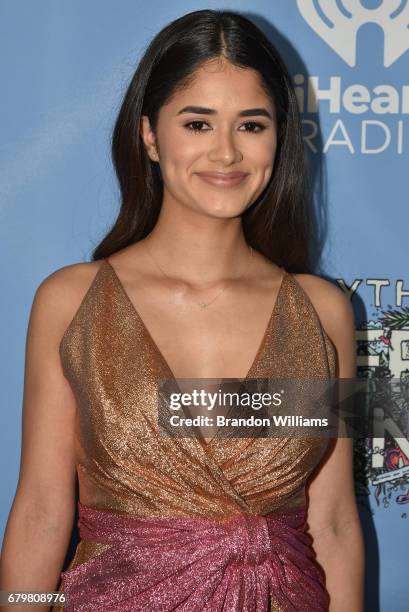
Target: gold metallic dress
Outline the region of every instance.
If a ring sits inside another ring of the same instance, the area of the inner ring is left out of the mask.
[[[175,379],[168,365],[130,299],[109,260],[104,259],[60,343],[61,367],[76,397],[75,447],[79,489],[80,541],[70,565],[63,574],[59,589],[67,594],[66,611],[193,611],[256,612],[298,610],[327,610],[329,602],[324,573],[314,559],[313,544],[305,530],[306,510],[305,481],[322,458],[329,440],[320,438],[214,438],[208,443],[197,437],[161,437],[157,430],[157,395],[159,379]],[[286,271],[264,336],[246,378],[331,378],[335,376],[336,353],[307,294],[292,274]]]

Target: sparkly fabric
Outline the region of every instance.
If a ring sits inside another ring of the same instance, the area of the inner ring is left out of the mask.
[[[114,612],[157,610],[178,610],[182,612],[228,610],[247,612],[268,609],[274,592],[274,605],[278,604],[280,610],[326,610],[328,605],[327,596],[321,587],[322,573],[313,560],[310,537],[304,530],[305,514],[303,509],[266,515],[240,513],[222,521],[197,518],[144,519],[95,510],[79,503],[79,522],[81,539],[113,544],[106,552],[63,574],[68,600],[65,611],[107,610]]]
[[[140,567],[145,549],[142,540],[135,544],[134,535],[114,545],[104,539],[104,521],[100,526],[103,530],[101,538],[82,538],[59,589],[74,592],[97,566],[100,603],[83,608],[75,606],[74,610],[222,610],[228,612],[247,610],[283,612],[287,610],[325,610],[326,593],[324,585],[311,570],[307,549],[298,527],[290,526],[295,512],[305,512],[305,486],[307,478],[323,456],[328,439],[278,438],[214,438],[207,444],[198,438],[164,438],[157,433],[157,394],[159,378],[173,378],[172,373],[126,293],[110,262],[104,259],[62,339],[60,349],[62,367],[76,397],[78,408],[75,426],[76,452],[80,507],[86,511],[137,519],[160,529],[167,544],[150,551],[156,561]],[[286,273],[258,353],[246,378],[325,378],[335,376],[336,352],[324,330],[309,298],[293,275]],[[219,545],[212,540],[214,548],[207,561],[199,563],[198,557],[206,558],[206,550],[198,545],[210,546],[205,525],[209,521],[216,526],[235,517],[243,528],[243,517],[249,517],[250,532],[261,533],[268,514],[287,516],[286,527],[276,532],[271,526],[270,554],[274,556],[279,548],[304,576],[290,582],[283,563],[255,563],[249,574],[240,558],[232,560],[228,542],[222,533]],[[193,539],[179,560],[183,567],[189,566],[186,550],[192,551],[193,575],[183,569],[183,578],[165,578],[166,560],[180,558],[169,542],[179,545],[179,536],[167,541],[169,527],[181,525],[183,520]],[[223,603],[206,603],[205,596],[189,608],[174,603],[182,592],[192,597],[205,582],[218,592],[228,584]],[[144,583],[156,584],[158,600],[152,599],[146,608],[125,607],[129,592],[138,590],[138,572],[142,572]],[[267,564],[270,569],[269,601],[259,597],[264,588],[254,590],[254,580],[265,585]],[[223,564],[233,563],[235,570],[215,586]],[[237,601],[242,589],[246,594],[246,609]],[[313,595],[312,607],[305,607],[306,593]],[[120,567],[124,579],[113,575]],[[213,575],[206,564],[215,565]],[[133,579],[125,582],[129,571]]]

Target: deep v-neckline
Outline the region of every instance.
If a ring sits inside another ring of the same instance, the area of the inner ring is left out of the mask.
[[[169,374],[169,379],[177,384],[177,379],[162,351],[159,347],[134,304],[124,286],[115,269],[106,256],[103,260],[107,267],[110,271],[122,296],[136,319],[143,329],[150,343],[153,350]],[[283,273],[275,300],[261,339],[254,357],[248,370],[244,378],[238,378],[238,380],[245,382],[249,380],[257,366],[261,355],[264,349],[269,330],[278,312],[278,307],[279,303],[283,298],[288,272],[282,268]],[[218,429],[215,435],[207,442],[200,431],[200,441],[206,449],[210,447],[214,439],[218,437]]]

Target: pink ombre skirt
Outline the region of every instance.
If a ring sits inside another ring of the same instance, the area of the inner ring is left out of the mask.
[[[263,515],[241,513],[219,522],[201,518],[180,518],[148,519],[93,509],[78,502],[80,536],[82,540],[111,544],[110,548],[74,568],[62,573],[63,589],[67,599],[64,610],[80,612],[172,611],[189,612],[202,611],[211,612],[324,611],[328,611],[329,597],[324,585],[324,573],[314,560],[311,537],[305,530],[305,508]]]

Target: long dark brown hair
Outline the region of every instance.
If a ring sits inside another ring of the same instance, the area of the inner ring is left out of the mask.
[[[159,215],[163,194],[163,184],[159,163],[149,160],[140,131],[141,115],[147,115],[154,134],[160,109],[173,95],[190,84],[196,70],[205,62],[222,57],[235,66],[252,69],[258,72],[263,87],[275,104],[277,125],[277,149],[272,176],[263,192],[242,215],[243,231],[248,243],[271,260],[291,272],[310,272],[310,218],[308,214],[305,153],[298,107],[290,76],[280,54],[260,29],[246,17],[232,11],[199,10],[180,17],[163,28],[151,41],[138,65],[125,94],[114,128],[112,139],[112,158],[120,189],[121,203],[118,216],[109,232],[91,254],[93,261],[107,256],[146,237],[154,227]]]

